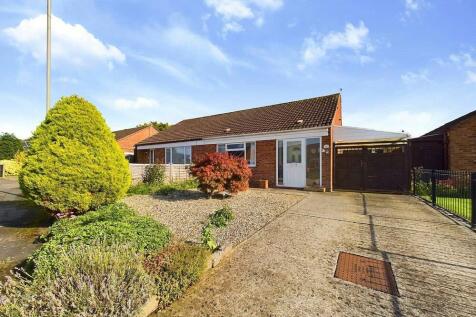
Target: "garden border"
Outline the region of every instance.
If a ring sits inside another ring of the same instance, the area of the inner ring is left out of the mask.
[[[211,270],[211,269],[216,268],[221,261],[232,253],[234,249],[231,244],[220,248],[212,253],[210,258],[205,269],[204,274]],[[147,317],[156,312],[158,308],[159,302],[156,296],[152,296],[140,309],[136,316],[137,317]]]

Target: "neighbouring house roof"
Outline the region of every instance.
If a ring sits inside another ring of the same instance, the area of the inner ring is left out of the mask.
[[[422,137],[444,134],[448,129],[460,122],[471,117],[476,115],[476,110],[457,118],[433,130],[427,133],[420,137]]]
[[[113,132],[117,141],[124,138],[141,130],[146,128],[150,128],[148,126],[146,127],[142,126],[144,127],[138,127],[114,131]]]
[[[309,128],[322,127],[331,125],[339,104],[340,94],[334,94],[326,96],[318,97],[249,109],[203,117],[185,120],[180,122],[159,134],[149,137],[138,144],[153,144],[168,143],[199,140],[212,137],[262,133],[280,131],[285,131]]]

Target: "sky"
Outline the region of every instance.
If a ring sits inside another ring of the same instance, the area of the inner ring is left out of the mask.
[[[183,119],[330,94],[342,90],[343,125],[393,131],[405,131],[414,136],[418,136],[450,120],[476,109],[476,1],[471,0],[194,0],[53,0],[52,101],[73,94],[81,95],[96,105],[113,130],[133,127],[143,122],[156,121],[175,123]],[[14,133],[21,138],[28,138],[45,116],[45,74],[46,0],[0,0],[0,132]]]

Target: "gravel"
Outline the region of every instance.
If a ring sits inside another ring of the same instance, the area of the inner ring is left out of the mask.
[[[304,193],[282,191],[251,189],[237,195],[223,199],[207,199],[200,191],[192,190],[177,192],[168,196],[152,196],[140,195],[130,196],[124,199],[125,203],[141,214],[150,216],[162,223],[170,227],[177,238],[189,241],[199,242],[202,227],[210,214],[226,205],[231,207],[235,216],[234,220],[225,228],[215,229],[215,236],[219,245],[235,245],[248,237],[295,204],[304,198]]]

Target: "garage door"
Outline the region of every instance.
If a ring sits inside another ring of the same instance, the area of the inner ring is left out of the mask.
[[[362,191],[393,192],[407,192],[409,184],[409,170],[407,156],[407,144],[397,144],[361,145],[354,144],[352,145],[336,145],[335,149],[334,164],[334,187],[338,189]]]

